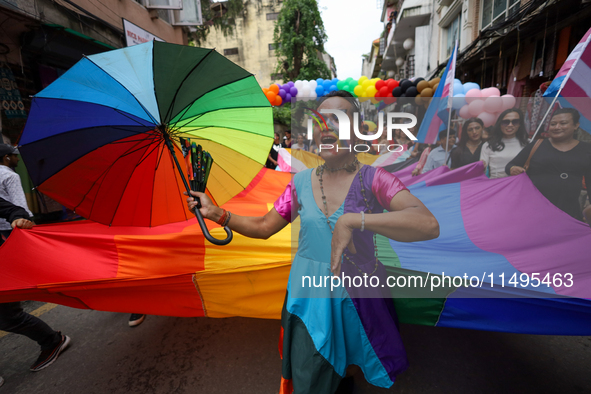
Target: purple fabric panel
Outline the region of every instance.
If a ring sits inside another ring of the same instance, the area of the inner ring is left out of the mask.
[[[346,286],[347,290],[357,311],[368,338],[376,354],[392,380],[408,367],[408,363],[405,350],[398,331],[398,322],[396,312],[387,287],[352,287]],[[342,268],[344,274],[351,277],[362,276],[357,267],[369,275],[375,269],[375,261],[373,233],[367,230],[362,232],[355,228],[352,237],[357,253],[353,255],[346,249],[348,256],[355,262],[356,266],[344,260]],[[382,213],[384,209],[372,191],[372,186],[375,182],[375,177],[378,172],[384,172],[390,180],[385,186],[392,186],[392,178],[398,183],[398,191],[404,189],[404,185],[394,176],[381,169],[377,169],[370,166],[363,166],[360,172],[363,179],[363,185],[370,209],[372,213]],[[344,213],[358,213],[367,210],[361,191],[361,185],[357,174],[352,183],[344,203]],[[387,274],[384,265],[380,262],[374,276],[380,277],[380,283],[385,283]]]
[[[290,222],[297,217],[298,208],[297,197],[297,192],[292,180],[286,187],[286,188],[282,194],[274,203],[274,208],[280,215],[283,218],[287,221]]]
[[[440,167],[422,174],[413,177],[410,173],[402,176],[397,172],[395,174],[404,185],[408,186],[437,177],[451,170],[445,166],[440,166]]]
[[[465,229],[470,240],[480,249],[502,255],[518,270],[524,273],[539,273],[542,278],[548,273],[552,276],[557,273],[572,273],[574,285],[570,287],[553,287],[557,294],[581,298],[591,298],[591,265],[588,260],[591,255],[591,230],[588,225],[573,218],[556,207],[542,196],[525,174],[493,180],[479,178],[462,182],[460,199]]]
[[[485,177],[485,169],[481,161],[476,162],[456,169],[455,170],[447,171],[442,174],[433,177],[423,178],[427,186],[433,186],[445,184],[462,182],[462,181],[475,178],[481,176]],[[424,174],[429,176],[430,173]]]
[[[378,168],[375,172],[371,186],[372,193],[377,199],[380,205],[386,209],[389,209],[390,203],[393,197],[399,192],[403,190],[407,190],[404,184],[394,175],[389,173],[382,168]]]

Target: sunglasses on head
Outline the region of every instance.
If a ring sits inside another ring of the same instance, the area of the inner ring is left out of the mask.
[[[519,119],[513,119],[511,120],[502,120],[501,123],[502,126],[508,126],[511,124],[514,126],[519,126],[521,122],[521,120]]]

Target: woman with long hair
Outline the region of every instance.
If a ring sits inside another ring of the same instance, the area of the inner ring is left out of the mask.
[[[205,217],[248,237],[265,239],[278,232],[300,215],[297,253],[293,258],[281,320],[282,384],[281,393],[309,393],[326,394],[351,392],[352,378],[343,379],[352,374],[356,366],[362,370],[367,381],[381,387],[391,387],[396,376],[407,368],[408,364],[398,329],[398,321],[391,296],[375,295],[375,289],[353,286],[345,281],[333,291],[330,279],[327,287],[313,287],[305,279],[339,278],[343,271],[343,277],[385,279],[386,271],[378,257],[374,233],[399,241],[412,242],[436,238],[440,232],[438,222],[428,209],[393,175],[382,169],[361,164],[356,158],[354,149],[348,150],[357,140],[339,140],[338,117],[326,116],[327,127],[314,129],[314,138],[317,146],[323,146],[319,154],[324,161],[318,168],[298,172],[266,216],[245,217],[229,213],[213,204],[204,193],[191,192],[201,203],[200,213]],[[353,114],[359,111],[357,102],[347,91],[337,91],[327,95],[317,109],[343,110],[349,117],[351,125],[350,136],[355,139],[353,131]],[[190,197],[187,204],[192,211],[198,204]]]
[[[528,136],[522,111],[516,108],[512,108],[504,111],[500,114],[494,127],[493,132],[488,141],[483,144],[480,159],[486,168],[488,165],[491,179],[506,177],[505,167],[523,148],[528,142]]]
[[[456,148],[451,153],[451,169],[455,169],[478,161],[480,158],[482,146],[483,144],[482,137],[484,125],[481,119],[477,118],[470,118],[463,123],[462,130],[462,134],[459,142]]]

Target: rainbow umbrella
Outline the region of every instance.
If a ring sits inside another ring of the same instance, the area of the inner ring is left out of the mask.
[[[178,137],[191,138],[212,155],[214,162],[206,191],[218,205],[223,204],[246,187],[264,165],[273,139],[272,110],[254,76],[213,50],[165,43],[156,41],[85,57],[44,90],[34,96],[29,117],[20,142],[20,151],[32,179],[38,190],[84,217],[103,224],[122,226],[154,226],[186,220],[194,216],[187,208],[183,191],[188,188],[184,174],[188,170],[179,164],[183,162]]]

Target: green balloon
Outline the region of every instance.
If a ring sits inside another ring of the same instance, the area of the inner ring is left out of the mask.
[[[336,83],[338,84],[336,85],[339,90],[343,90],[345,89],[345,85],[346,85],[345,81],[342,80]]]

